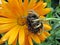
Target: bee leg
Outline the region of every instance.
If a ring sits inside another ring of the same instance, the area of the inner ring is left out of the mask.
[[[39,21],[41,19],[36,19],[32,21],[36,22],[34,21]]]
[[[40,23],[38,26],[34,27],[35,29],[40,27],[41,25]]]

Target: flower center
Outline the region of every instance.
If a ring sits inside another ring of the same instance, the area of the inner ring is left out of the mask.
[[[21,26],[25,25],[26,23],[26,18],[21,17],[17,19],[17,23]]]

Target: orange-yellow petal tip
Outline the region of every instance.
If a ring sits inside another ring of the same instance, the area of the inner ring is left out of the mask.
[[[31,34],[31,38],[37,43],[40,44],[41,42],[38,36],[36,35]]]
[[[48,14],[51,10],[51,8],[45,8],[45,9]]]
[[[51,26],[50,26],[47,24],[43,24],[45,30],[51,30],[52,29]]]
[[[0,44],[4,43],[5,42],[0,39]]]
[[[47,3],[43,3],[43,4],[44,9],[47,5]]]
[[[46,37],[47,35],[47,37],[51,35],[50,33],[45,31],[44,33]]]

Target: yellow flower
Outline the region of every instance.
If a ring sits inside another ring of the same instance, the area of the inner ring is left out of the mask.
[[[35,0],[29,0],[31,1],[27,0],[24,0],[24,2],[21,0],[8,0],[8,2],[7,2],[4,0],[2,0],[2,6],[1,4],[2,8],[1,10],[0,8],[0,34],[4,33],[4,35],[0,40],[0,44],[6,42],[4,41],[8,40],[8,44],[11,45],[9,44],[16,45],[17,39],[19,44],[20,45],[33,45],[32,39],[33,40],[37,43],[41,43],[42,42],[49,36],[51,35],[47,32],[48,29],[48,32],[51,28],[47,23],[43,23],[44,31],[40,34],[38,31],[36,34],[31,32],[31,31],[28,30],[28,26],[26,20],[28,19],[24,18],[21,18],[25,16],[26,18],[28,15],[28,11],[33,10],[38,14],[40,18],[46,18],[43,16],[50,12],[50,8],[45,8],[47,4],[48,3],[44,3],[43,0],[41,0],[38,2]],[[39,29],[39,31],[40,31],[40,30]]]

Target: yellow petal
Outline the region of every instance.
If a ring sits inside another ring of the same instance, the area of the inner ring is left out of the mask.
[[[10,23],[15,21],[12,19],[0,17],[0,23]]]
[[[25,45],[30,45],[27,34],[25,37]]]
[[[35,6],[36,0],[30,0],[28,7],[28,9],[30,9]]]
[[[30,45],[28,37],[28,32],[29,34],[28,29],[27,25],[24,25],[25,35],[25,45]],[[27,40],[27,41],[26,42],[26,40]]]
[[[1,0],[1,2],[2,4],[7,3],[5,0]]]
[[[46,41],[44,40],[48,37],[44,36],[46,35],[42,33],[42,34],[39,35],[39,37],[41,41],[41,42]]]
[[[21,27],[19,31],[19,40],[18,38],[19,42],[19,45],[24,45],[25,41],[25,36],[24,27]]]
[[[31,37],[28,36],[29,44],[32,45],[33,45],[33,43]]]
[[[17,16],[14,16],[12,12],[10,10],[7,4],[8,3],[3,0],[2,1],[2,7],[4,7],[0,10],[2,15],[3,16],[11,18],[15,18]]]
[[[44,35],[47,36],[47,37],[51,35],[47,32],[45,31],[42,33],[46,34]]]
[[[4,43],[5,42],[0,39],[0,44]]]
[[[0,0],[0,4],[2,4],[1,1],[2,0]]]
[[[13,0],[15,1],[11,0],[8,0],[9,3],[8,4],[10,10],[17,16],[21,16],[23,13],[23,9],[20,8],[23,6],[20,6],[18,0]]]
[[[12,4],[9,6],[13,7],[14,6],[15,7],[16,6],[16,8],[20,7],[19,6],[18,2],[19,4],[18,0],[13,0],[15,1],[11,0],[8,0],[9,3],[7,4]],[[12,2],[14,3],[11,3]],[[15,4],[15,5],[14,5],[14,4]]]
[[[22,14],[22,16],[24,11],[23,4],[22,0],[18,0],[19,4],[19,8],[21,8],[19,10]]]
[[[34,10],[37,12],[35,13],[37,13],[41,16],[45,15],[51,11],[51,9],[49,8],[43,8],[45,9],[40,8],[42,9],[38,8]]]
[[[7,17],[13,19],[15,19],[17,17],[13,15],[10,11],[4,10],[2,10],[4,9],[0,10],[0,17]]]
[[[12,45],[16,45],[17,41],[17,38],[16,38],[13,43]]]
[[[47,5],[47,3],[43,3],[42,7],[45,8]]]
[[[22,0],[19,0],[19,3],[21,7],[22,5]]]
[[[45,15],[49,13],[51,10],[50,8],[47,8],[43,9],[43,11],[41,15]]]
[[[33,7],[34,10],[38,8],[38,7],[42,5],[40,4],[43,4],[43,1],[41,0],[36,4],[37,5]]]
[[[46,31],[51,30],[51,27],[47,24],[43,24],[44,28],[44,30],[48,30]]]
[[[16,26],[12,29],[10,30],[14,30],[13,31],[10,36],[8,42],[8,44],[12,44],[17,37],[19,29],[19,26],[18,25]]]
[[[37,43],[40,43],[40,39],[39,38],[36,34],[32,34],[32,32],[30,35],[33,40]]]
[[[44,9],[46,7],[47,3],[43,3],[36,9]]]
[[[13,29],[15,28],[13,28],[5,34],[1,39],[3,41],[5,41],[10,37],[11,33],[15,32],[14,31]]]
[[[28,5],[28,0],[24,0],[24,4],[23,7],[24,5],[24,10],[26,10]]]
[[[0,10],[0,16],[4,14],[3,13],[1,9]]]
[[[17,24],[13,23],[10,23],[12,24],[4,24],[0,25],[0,34],[8,31]]]

